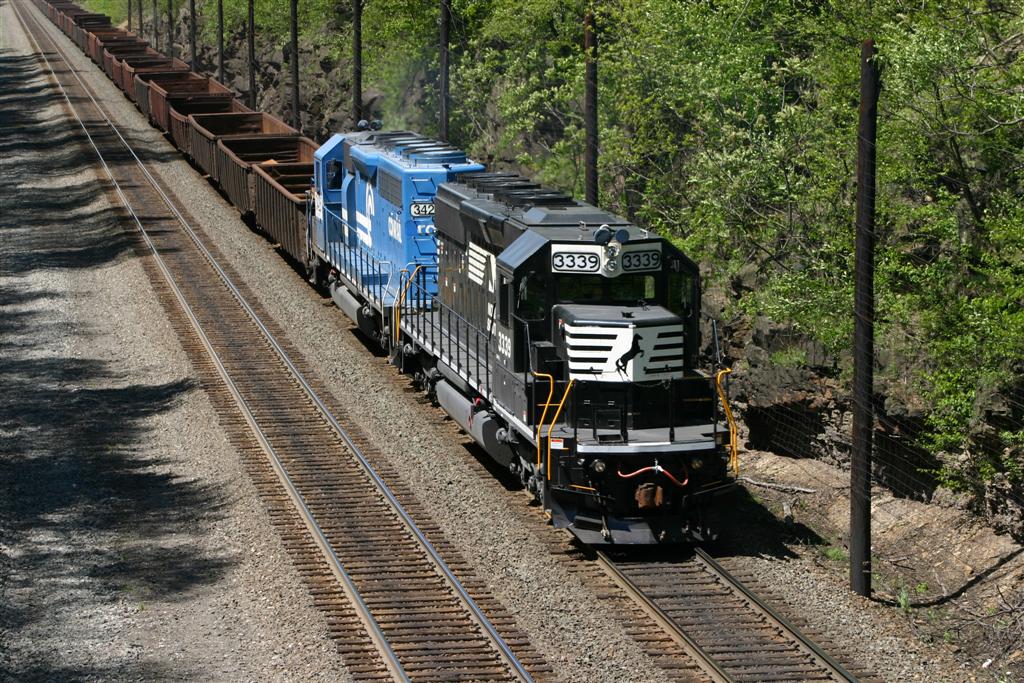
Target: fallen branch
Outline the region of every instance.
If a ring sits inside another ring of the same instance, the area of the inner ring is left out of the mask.
[[[736,480],[756,486],[785,492],[810,494],[817,493],[817,490],[793,485],[780,484],[769,482],[764,482],[751,479],[745,476],[741,476]]]

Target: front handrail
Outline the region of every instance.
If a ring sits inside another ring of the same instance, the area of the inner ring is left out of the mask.
[[[547,440],[547,480],[550,481],[551,477],[551,437],[552,433],[569,395],[572,388],[575,383],[576,379],[570,379],[563,394],[562,398],[553,417],[548,429]]]
[[[531,372],[536,377],[541,377],[546,378],[549,382],[549,389],[548,396],[545,402],[540,421],[539,421],[536,434],[537,468],[539,472],[542,462],[542,455],[541,446],[542,440],[541,431],[543,427],[547,412],[551,404],[551,400],[553,396],[554,386],[554,378],[551,374],[545,373]]]
[[[726,368],[717,372],[715,380],[717,391],[722,403],[729,427],[730,435],[729,445],[730,451],[729,467],[732,469],[734,475],[738,476],[739,472],[738,455],[738,440],[736,423],[726,395],[722,385],[722,378],[732,373],[731,368]]]
[[[418,273],[424,266],[420,264],[410,273],[403,289],[400,282],[401,293],[394,308],[395,319],[393,341],[394,345],[397,346],[401,337],[400,327],[401,317],[401,308],[409,289]],[[402,274],[407,272],[403,269]]]

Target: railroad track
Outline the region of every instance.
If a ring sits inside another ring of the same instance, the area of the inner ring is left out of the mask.
[[[713,681],[854,681],[858,679],[784,617],[764,602],[706,552],[698,548],[690,556],[679,559],[645,560],[613,559],[602,553],[596,553],[596,561],[622,590],[638,603],[654,624],[673,639],[688,657],[698,664],[704,674]]]
[[[357,678],[429,681],[482,680],[529,680],[550,674],[550,668],[516,628],[511,617],[427,518],[419,527],[412,517],[423,518],[414,500],[408,509],[372,465],[375,448],[349,416],[332,412],[320,397],[325,393],[276,326],[234,274],[204,242],[187,211],[152,174],[79,75],[48,24],[40,21],[35,9],[20,0],[11,5],[86,136],[118,198],[138,228],[139,246],[156,290],[169,313],[232,442],[237,445],[294,562],[311,589],[315,603],[327,612],[329,625],[347,665]]]

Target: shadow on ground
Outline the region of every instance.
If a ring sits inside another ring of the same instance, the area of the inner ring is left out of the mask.
[[[64,620],[65,612],[129,601],[174,601],[197,587],[219,581],[236,559],[202,551],[182,531],[215,525],[226,499],[222,492],[168,472],[166,455],[152,448],[150,419],[175,408],[195,387],[188,379],[154,384],[136,382],[115,364],[68,354],[61,344],[74,331],[55,309],[70,293],[48,283],[47,274],[77,269],[100,268],[132,255],[132,238],[123,231],[122,212],[97,200],[106,192],[104,185],[79,174],[96,160],[79,129],[63,119],[46,119],[43,110],[61,98],[40,79],[37,60],[0,49],[0,279],[0,518],[0,680],[41,681],[180,678],[185,672],[137,662],[109,670],[104,663],[71,665],[52,641],[19,652],[28,635]],[[75,346],[88,349],[88,339]]]

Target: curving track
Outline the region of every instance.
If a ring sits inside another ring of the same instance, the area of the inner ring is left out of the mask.
[[[530,680],[550,670],[517,630],[500,604],[482,590],[459,557],[446,564],[439,550],[447,548],[435,528],[421,529],[369,462],[373,448],[355,425],[327,407],[275,327],[244,288],[239,288],[190,222],[186,209],[152,176],[128,140],[118,131],[53,36],[55,30],[26,1],[12,3],[29,38],[67,100],[67,105],[87,135],[114,190],[138,228],[149,269],[164,278],[154,284],[165,303],[175,302],[176,324],[231,437],[240,447],[294,558],[312,588],[315,601],[327,611],[330,627],[352,672],[357,678],[435,681],[474,680]]]

